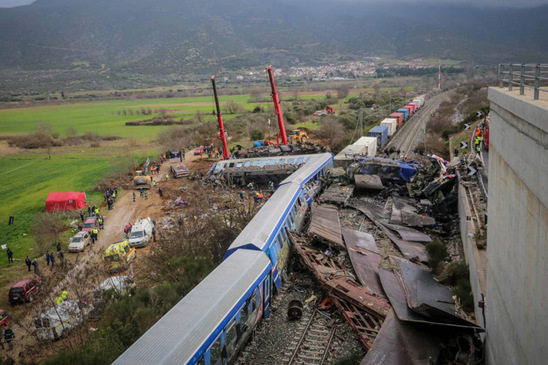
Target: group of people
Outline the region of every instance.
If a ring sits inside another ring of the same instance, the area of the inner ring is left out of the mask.
[[[112,210],[116,201],[117,195],[118,195],[118,191],[117,187],[113,187],[115,188],[108,188],[106,191],[105,189],[104,198],[107,203],[108,209],[108,210]]]

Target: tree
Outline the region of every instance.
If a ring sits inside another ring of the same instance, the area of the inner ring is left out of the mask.
[[[344,125],[339,122],[334,116],[325,116],[322,120],[321,125],[317,132],[316,136],[327,146],[334,152],[339,149],[346,136]]]
[[[349,94],[349,86],[347,85],[342,85],[337,88],[337,95],[338,99],[342,99],[346,98]]]
[[[40,252],[42,255],[45,249],[48,245],[54,245],[57,240],[59,236],[65,229],[65,225],[61,219],[60,215],[55,213],[40,213],[33,222],[31,230],[34,237],[40,249]]]
[[[74,127],[70,127],[66,129],[65,133],[67,137],[73,137],[77,136],[78,133],[76,128]]]
[[[234,114],[243,113],[245,110],[243,106],[238,103],[234,101],[229,101],[225,103],[223,103],[223,112],[226,114]]]

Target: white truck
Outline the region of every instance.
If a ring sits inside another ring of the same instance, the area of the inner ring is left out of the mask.
[[[55,307],[51,308],[36,318],[34,320],[37,338],[40,340],[56,340],[65,337],[70,330],[82,323],[84,318],[88,316],[89,312],[93,309],[93,305],[89,305],[77,300],[66,300]]]
[[[142,218],[138,219],[132,227],[131,232],[129,238],[129,245],[132,247],[144,247],[148,244],[149,240],[153,237],[152,232],[154,225],[151,219],[148,217],[146,218]]]

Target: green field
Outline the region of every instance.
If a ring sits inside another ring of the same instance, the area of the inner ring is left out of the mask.
[[[19,134],[31,132],[36,128],[37,123],[42,122],[50,123],[56,132],[63,136],[68,128],[74,127],[80,135],[90,131],[101,135],[108,135],[147,140],[154,139],[163,126],[125,126],[125,122],[145,120],[159,115],[158,113],[150,115],[139,115],[135,114],[143,108],[154,110],[166,109],[168,114],[181,118],[193,119],[198,111],[205,114],[207,118],[214,119],[212,112],[215,108],[212,97],[190,97],[186,98],[120,100],[110,100],[81,103],[67,103],[63,104],[17,108],[0,109],[0,126],[2,130],[1,134]],[[250,95],[236,95],[232,96],[223,96],[221,104],[231,101],[239,103],[247,110],[251,110],[261,104],[247,103]],[[234,116],[225,114],[223,118],[228,119]],[[131,109],[135,113],[132,115],[127,115]],[[126,115],[121,114],[125,111]]]

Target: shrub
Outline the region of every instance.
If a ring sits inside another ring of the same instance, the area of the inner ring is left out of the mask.
[[[443,261],[449,254],[447,248],[442,242],[438,241],[433,241],[426,244],[425,247],[427,254],[429,258],[429,265],[432,269],[434,273],[438,272],[440,265]]]
[[[264,140],[265,134],[263,131],[254,129],[250,133],[250,140],[254,141],[257,140]]]

